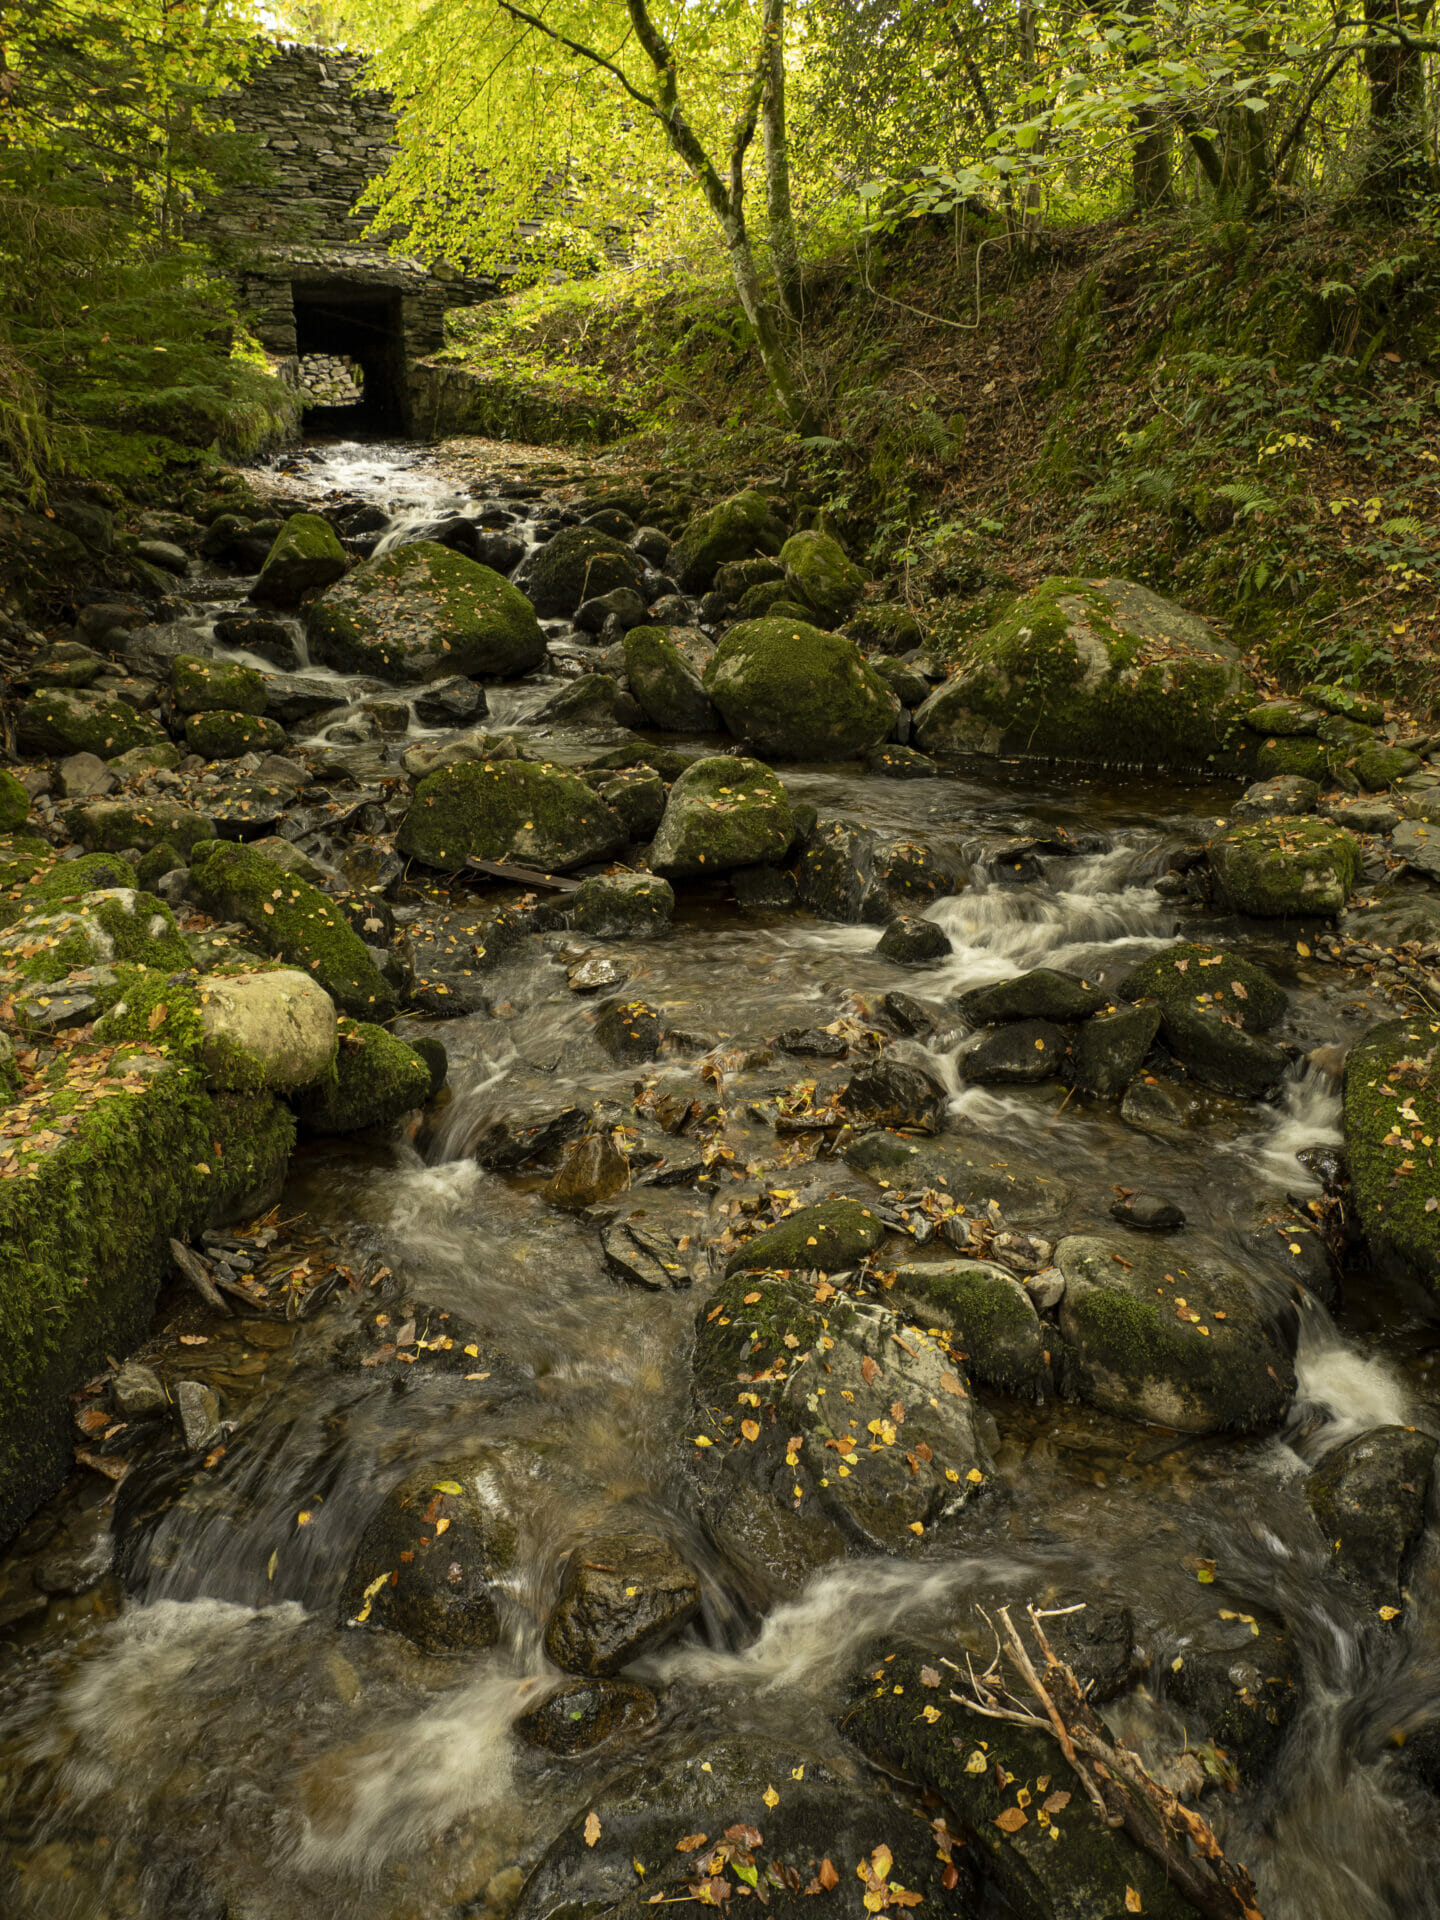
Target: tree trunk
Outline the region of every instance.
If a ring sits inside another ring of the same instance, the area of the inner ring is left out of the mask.
[[[1420,51],[1398,41],[1366,51],[1365,66],[1370,93],[1371,151],[1368,195],[1388,207],[1427,186],[1428,169],[1424,149],[1425,92],[1424,57]],[[1399,25],[1413,35],[1423,34],[1431,0],[1365,0],[1365,17],[1372,34],[1388,24]]]
[[[1170,205],[1173,200],[1170,129],[1168,124],[1154,108],[1137,108],[1134,117],[1137,135],[1132,152],[1132,191],[1135,207],[1143,209],[1152,209]]]
[[[761,97],[761,119],[769,227],[779,296],[782,308],[791,321],[798,323],[803,319],[803,286],[791,199],[788,139],[785,100],[785,0],[762,0],[762,23],[764,80]]]
[[[721,219],[732,273],[740,303],[754,331],[758,350],[772,388],[796,432],[804,435],[815,433],[817,425],[809,402],[801,390],[776,325],[773,309],[765,299],[742,210]]]

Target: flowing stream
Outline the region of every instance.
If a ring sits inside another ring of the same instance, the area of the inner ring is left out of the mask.
[[[449,1051],[449,1097],[413,1138],[310,1141],[296,1153],[283,1214],[306,1213],[354,1266],[479,1327],[505,1363],[487,1382],[438,1373],[397,1383],[333,1365],[334,1351],[373,1298],[345,1296],[305,1324],[205,1321],[205,1344],[165,1348],[167,1369],[216,1383],[233,1430],[213,1470],[181,1456],[146,1479],[147,1508],[130,1514],[120,1575],[15,1615],[0,1650],[0,1912],[49,1920],[428,1920],[508,1912],[536,1855],[618,1765],[613,1752],[561,1761],[515,1740],[510,1725],[553,1677],[539,1636],[565,1555],[607,1515],[656,1518],[703,1574],[704,1614],[635,1674],[660,1691],[666,1737],[705,1740],[776,1733],[822,1757],[838,1743],[829,1715],[853,1659],[888,1628],[944,1630],[969,1605],[1084,1593],[1129,1604],[1153,1680],[1131,1699],[1129,1737],[1158,1754],[1178,1733],[1162,1684],[1169,1663],[1224,1610],[1288,1621],[1303,1668],[1302,1708],[1264,1785],[1206,1801],[1227,1845],[1254,1871],[1266,1920],[1413,1920],[1440,1913],[1440,1848],[1433,1804],[1397,1766],[1398,1742],[1440,1704],[1436,1559],[1427,1541],[1402,1620],[1383,1630],[1333,1571],[1299,1492],[1303,1473],[1337,1443],[1379,1423],[1439,1428],[1432,1315],[1418,1295],[1353,1272],[1334,1315],[1312,1298],[1299,1313],[1296,1403],[1284,1430],[1250,1439],[1177,1437],[1057,1400],[1042,1405],[983,1391],[1007,1495],[967,1519],[965,1546],[834,1566],[789,1597],[748,1591],[685,1506],[675,1461],[687,1418],[689,1341],[706,1285],[659,1295],[621,1286],[605,1272],[594,1227],[547,1207],[530,1180],[483,1172],[471,1154],[496,1117],[633,1097],[636,1070],[603,1063],[562,964],[497,977],[491,1010],[433,1027]],[[607,945],[668,1026],[747,1046],[865,1009],[897,987],[953,1012],[927,1043],[908,1042],[951,1091],[951,1124],[960,1134],[1035,1158],[1074,1187],[1082,1223],[1104,1226],[1115,1188],[1161,1192],[1240,1259],[1255,1223],[1320,1189],[1296,1154],[1341,1140],[1338,1083],[1303,1057],[1273,1105],[1217,1104],[1211,1122],[1172,1145],[1122,1124],[1115,1105],[1062,1100],[1063,1090],[966,1086],[958,992],[1045,963],[1114,985],[1138,959],[1177,938],[1217,938],[1272,969],[1292,996],[1280,1036],[1308,1054],[1352,1039],[1388,1008],[1363,982],[1297,953],[1292,935],[1169,903],[1151,885],[1173,850],[1204,839],[1236,790],[1012,768],[898,783],[827,765],[782,769],[788,789],[829,815],[952,847],[969,883],[931,909],[955,950],[921,975],[879,958],[876,929],[740,910],[719,885],[686,893],[668,941]],[[526,1521],[499,1648],[477,1656],[425,1656],[397,1637],[339,1625],[339,1586],[376,1499],[414,1467],[472,1449],[480,1437]],[[289,491],[376,501],[392,515],[382,546],[477,504],[416,449],[344,445],[309,455]],[[0,1574],[0,1608],[59,1545],[109,1566],[114,1512],[136,1493],[80,1472],[23,1533]],[[785,1151],[736,1107],[732,1190],[654,1189],[653,1223],[700,1238],[719,1232],[751,1156],[802,1193],[829,1191],[844,1167]],[[1081,851],[1039,858],[1039,878],[1011,885],[991,857],[1008,836],[1064,828]],[[519,730],[555,681],[490,689],[489,731]],[[213,569],[194,589],[198,633],[248,585]],[[405,736],[362,734],[358,750],[382,757],[428,732],[412,721]],[[177,1290],[162,1301],[162,1325],[200,1324]],[[783,1060],[769,1078],[814,1076],[815,1068]],[[353,684],[336,674],[336,703],[355,713]],[[583,747],[556,735],[546,751],[579,759]]]

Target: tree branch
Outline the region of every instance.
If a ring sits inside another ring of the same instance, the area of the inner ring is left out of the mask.
[[[564,46],[581,58],[607,71],[620,82],[628,94],[653,115],[662,120],[666,117],[656,101],[633,86],[621,69],[600,53],[561,34],[536,15],[530,13],[510,0],[495,0],[500,9],[519,21]]]

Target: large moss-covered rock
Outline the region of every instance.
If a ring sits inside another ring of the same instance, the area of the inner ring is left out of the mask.
[[[962,1368],[937,1340],[884,1305],[857,1302],[841,1292],[821,1305],[809,1281],[742,1272],[727,1280],[697,1313],[690,1470],[702,1516],[729,1549],[784,1586],[795,1586],[816,1566],[849,1551],[896,1554],[914,1550],[932,1529],[954,1520],[994,1475]],[[892,1412],[897,1402],[906,1410],[903,1423]]]
[[[815,1270],[833,1272],[852,1267],[882,1244],[887,1229],[875,1211],[860,1200],[839,1198],[801,1209],[760,1233],[732,1254],[726,1268],[727,1276],[743,1270]]]
[[[689,523],[667,558],[666,569],[686,593],[710,589],[721,564],[741,560],[758,551],[778,552],[781,544],[769,501],[755,490],[746,490],[725,500]]]
[[[845,1152],[846,1164],[882,1186],[905,1192],[930,1186],[969,1214],[984,1213],[993,1201],[1009,1224],[1044,1227],[1061,1218],[1072,1197],[1066,1184],[1008,1145],[989,1150],[980,1145],[948,1140],[916,1141],[890,1131],[876,1130],[860,1136]]]
[[[536,551],[524,571],[523,582],[537,613],[543,617],[570,616],[584,601],[598,598],[618,588],[639,589],[645,568],[639,556],[620,540],[591,526],[564,528]]]
[[[104,692],[85,689],[49,688],[32,694],[17,711],[17,733],[21,751],[45,755],[87,752],[107,760],[137,747],[169,745],[168,738],[157,719]]]
[[[1296,1390],[1294,1371],[1257,1281],[1241,1274],[1221,1248],[1192,1235],[1173,1247],[1128,1239],[1118,1249],[1099,1237],[1071,1236],[1059,1242],[1054,1258],[1067,1282],[1059,1317],[1065,1344],[1065,1379],[1070,1390],[1107,1412],[1193,1433],[1257,1429],[1279,1420]]]
[[[1005,1911],[1021,1920],[1124,1920],[1127,1914],[1153,1915],[1155,1920],[1193,1920],[1193,1908],[1168,1884],[1159,1863],[1099,1817],[1081,1782],[1046,1732],[983,1718],[952,1699],[948,1680],[937,1687],[925,1674],[949,1671],[903,1645],[877,1643],[861,1666],[839,1725],[844,1734],[880,1766],[937,1794],[970,1844],[983,1857],[986,1875],[1004,1897]],[[1014,1691],[1024,1698],[1024,1681],[1013,1676]]]
[[[705,688],[731,732],[765,756],[832,761],[859,756],[890,734],[900,710],[896,696],[851,642],[803,622],[773,617],[735,624],[722,638],[705,673]]]
[[[715,755],[693,763],[674,783],[651,849],[650,864],[657,873],[673,877],[695,877],[779,861],[794,840],[795,825],[786,790],[776,775],[757,761]]]
[[[514,1556],[515,1536],[512,1518],[497,1505],[491,1486],[490,1457],[484,1454],[457,1464],[443,1464],[414,1472],[386,1494],[364,1531],[342,1589],[339,1613],[342,1623],[385,1628],[403,1635],[427,1653],[474,1651],[493,1645],[499,1638],[504,1579]]]
[[[220,918],[241,921],[261,949],[311,974],[341,1009],[355,1017],[388,1018],[396,1011],[393,990],[374,965],[366,945],[350,925],[342,909],[324,893],[242,844],[213,840],[198,847],[192,857],[190,889],[197,903]]]
[[[133,965],[163,974],[188,968],[189,955],[169,907],[157,898],[127,886],[93,890],[31,911],[0,934],[0,974],[9,981],[58,982],[77,970]]]
[[[998,1265],[980,1260],[960,1260],[939,1264],[911,1264],[896,1269],[895,1289],[918,1304],[917,1318],[951,1329],[952,1345],[963,1354],[968,1371],[974,1378],[1011,1390],[1033,1384],[1045,1363],[1046,1338],[1035,1308],[1022,1283]]]
[[[185,720],[185,737],[187,748],[207,760],[237,759],[250,752],[264,753],[283,752],[288,740],[284,728],[270,718],[241,711],[206,711],[193,713]]]
[[[540,664],[546,645],[531,601],[499,573],[435,542],[418,540],[361,564],[309,608],[306,621],[312,657],[339,669],[404,682],[431,681],[456,675],[517,676]]]
[[[172,687],[175,710],[182,716],[218,710],[258,715],[266,711],[268,696],[266,676],[258,670],[231,661],[214,661],[194,656],[176,656],[172,666]]]
[[[1435,1148],[1424,1143],[1440,1136],[1440,1076],[1436,1063],[1437,1037],[1426,1020],[1389,1021],[1372,1028],[1348,1053],[1344,1074],[1344,1129],[1353,1193],[1373,1260],[1383,1268],[1398,1268],[1413,1274],[1440,1295],[1440,1178]]]
[[[1255,697],[1234,650],[1196,616],[1126,580],[1051,579],[1015,603],[996,624],[969,643],[960,672],[927,700],[915,719],[918,744],[926,753],[1031,754],[1058,759],[1222,771],[1249,766],[1255,742],[1244,721]]]
[[[865,576],[831,535],[809,529],[792,535],[781,550],[780,559],[785,569],[785,581],[793,596],[802,604],[813,608],[827,627],[838,626],[854,608],[863,593]]]
[[[278,606],[296,606],[306,594],[328,587],[343,576],[349,563],[343,546],[331,525],[318,514],[303,512],[291,515],[279,531],[249,592],[252,601]]]
[[[30,808],[30,795],[24,785],[8,769],[0,768],[0,833],[7,834],[12,833],[27,821]]]
[[[1324,820],[1303,816],[1248,823],[1230,829],[1209,844],[1211,867],[1228,902],[1238,911],[1261,917],[1334,916],[1342,911],[1360,876],[1361,854],[1357,840],[1347,831]]]
[[[99,853],[135,848],[144,852],[166,842],[188,856],[199,843],[215,838],[214,826],[206,816],[177,802],[147,795],[142,798],[92,801],[71,809],[65,818],[69,830],[88,851]]]
[[[1255,760],[1255,771],[1260,778],[1296,777],[1323,784],[1328,781],[1329,762],[1326,748],[1313,737],[1269,737],[1259,744]]]
[[[301,1123],[313,1133],[337,1134],[388,1126],[405,1113],[427,1104],[432,1078],[430,1066],[411,1047],[379,1025],[346,1021],[341,1023],[339,1048],[335,1056],[333,1075],[318,1084],[296,1104]]]
[[[200,1057],[210,1086],[252,1091],[263,1089],[291,1093],[331,1078],[336,1050],[337,1026],[334,1004],[326,992],[309,974],[284,967],[251,973],[213,975],[199,991],[201,1034]]]
[[[19,916],[38,907],[73,900],[81,895],[105,890],[135,888],[139,885],[137,872],[124,857],[111,853],[88,853],[71,860],[56,860],[36,873],[13,898]]]
[[[491,861],[507,860],[544,871],[562,871],[615,854],[625,842],[625,829],[618,815],[577,775],[555,767],[518,760],[472,762],[441,768],[420,781],[396,839],[397,850],[445,872],[462,868],[469,854]]]
[[[675,906],[674,890],[666,880],[650,872],[627,872],[595,876],[581,883],[570,905],[570,924],[575,931],[594,939],[653,939],[669,934]]]
[[[632,693],[651,725],[661,730],[687,733],[719,731],[720,719],[700,678],[711,651],[708,641],[697,650],[684,628],[671,631],[656,627],[636,627],[624,637],[626,670]]]
[[[1118,994],[1129,1001],[1154,1000],[1166,1009],[1180,1006],[1222,1010],[1248,1032],[1265,1032],[1283,1016],[1288,1003],[1284,990],[1263,968],[1211,943],[1182,942],[1141,960],[1119,985]]]

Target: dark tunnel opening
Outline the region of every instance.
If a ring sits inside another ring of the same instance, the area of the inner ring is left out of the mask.
[[[306,393],[303,430],[309,435],[378,436],[405,431],[405,356],[400,292],[335,283],[292,283],[297,349],[302,390]]]

